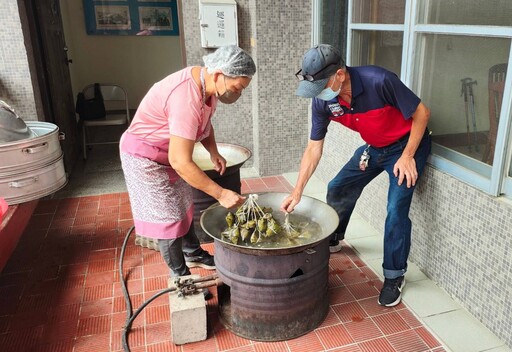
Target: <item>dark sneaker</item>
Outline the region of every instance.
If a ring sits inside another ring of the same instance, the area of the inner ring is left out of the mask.
[[[330,240],[329,243],[329,249],[330,253],[335,253],[341,251],[342,247],[342,245],[341,241],[337,240]]]
[[[209,290],[208,288],[203,288],[202,291],[205,300],[209,300],[209,299],[213,298],[213,296]]]
[[[395,279],[385,279],[382,289],[379,296],[378,303],[383,306],[390,307],[395,306],[400,303],[401,299],[401,294],[402,290],[405,285],[405,279],[403,275]]]
[[[185,258],[186,264],[189,268],[200,267],[207,270],[214,270],[215,266],[214,257],[209,254],[208,252],[204,251],[201,255],[197,256],[190,256],[190,257],[185,255]]]

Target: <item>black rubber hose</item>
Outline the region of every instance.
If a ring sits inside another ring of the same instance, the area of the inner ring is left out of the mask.
[[[128,294],[128,290],[126,285],[126,281],[124,280],[123,271],[123,267],[124,255],[126,248],[127,243],[129,238],[135,227],[133,225],[129,230],[125,238],[122,246],[121,249],[119,265],[119,271],[121,282],[122,287],[125,300],[127,309],[127,320],[131,317],[132,313],[132,307],[131,300]]]
[[[132,324],[136,317],[141,313],[143,309],[155,299],[164,294],[170,292],[177,290],[174,286],[173,288],[168,288],[158,292],[155,294],[141,305],[127,321],[123,332],[123,348],[124,348],[126,352],[129,352],[128,338],[128,334],[131,329]]]
[[[123,272],[123,267],[124,255],[127,243],[129,238],[131,234],[135,228],[133,225],[128,231],[123,243],[121,250],[119,264],[119,274],[122,288],[126,306],[127,315],[126,322],[128,322],[132,315],[132,305],[131,301],[126,284]],[[123,336],[123,349],[127,352],[131,352],[128,344],[127,333],[127,324],[125,324]]]
[[[121,250],[119,264],[119,274],[124,297],[127,309],[127,316],[124,328],[123,329],[122,345],[125,352],[130,352],[130,349],[128,341],[128,335],[131,329],[132,324],[135,319],[145,307],[155,299],[165,293],[175,291],[176,287],[165,289],[157,293],[150,298],[146,301],[133,313],[132,303],[129,294],[123,272],[123,267],[124,255],[129,238],[135,227],[133,225],[128,231],[123,243]]]
[[[131,329],[133,322],[137,316],[141,313],[143,309],[155,299],[166,293],[176,291],[177,287],[168,288],[158,292],[151,297],[146,301],[133,313],[132,303],[127,288],[123,272],[123,265],[125,249],[130,236],[135,227],[133,225],[128,231],[123,243],[121,250],[119,264],[119,275],[127,309],[127,318],[123,330],[122,343],[124,352],[130,352],[130,349],[128,341],[128,335]],[[212,275],[194,280],[197,288],[203,288],[211,286],[219,285],[220,281],[216,279],[216,275]]]

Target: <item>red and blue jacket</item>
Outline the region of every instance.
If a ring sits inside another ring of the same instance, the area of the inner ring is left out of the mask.
[[[411,117],[414,113],[421,100],[393,73],[383,68],[376,66],[362,66],[358,67],[346,67],[350,75],[352,94],[351,105],[343,100],[339,96],[329,101],[313,98],[312,107],[312,126],[310,138],[314,140],[321,140],[325,138],[330,121],[336,121],[351,129],[360,133],[362,139],[367,143],[376,147],[383,147],[392,144],[410,132],[412,121]]]

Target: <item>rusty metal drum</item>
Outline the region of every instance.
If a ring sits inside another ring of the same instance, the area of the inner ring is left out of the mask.
[[[327,239],[306,250],[282,255],[260,256],[231,251],[229,247],[219,241],[215,241],[215,258],[217,273],[226,286],[219,286],[219,314],[221,322],[226,328],[238,335],[252,340],[265,341],[274,341],[287,340],[303,335],[319,326],[326,316],[329,306],[327,291],[329,252]]]
[[[279,248],[257,248],[233,244],[223,240],[220,234],[226,226],[224,219],[228,209],[211,206],[201,217],[201,225],[207,234],[214,238],[215,260],[218,275],[225,285],[218,286],[220,322],[228,329],[241,337],[259,341],[277,341],[291,339],[305,334],[319,326],[328,312],[329,303],[327,291],[328,287],[329,253],[329,236],[337,227],[339,219],[334,209],[319,200],[304,196],[294,211],[320,225],[319,233],[306,243]],[[259,195],[258,204],[278,209],[281,202],[287,194],[281,193],[268,193]]]

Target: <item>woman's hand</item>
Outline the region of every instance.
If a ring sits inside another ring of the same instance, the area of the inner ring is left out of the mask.
[[[231,208],[237,206],[241,206],[244,202],[246,198],[242,196],[235,192],[228,189],[222,189],[221,196],[217,199],[221,206],[225,207],[226,208]]]
[[[219,172],[220,175],[223,175],[226,169],[226,159],[223,157],[218,153],[211,153],[210,158],[214,166],[215,171]]]

